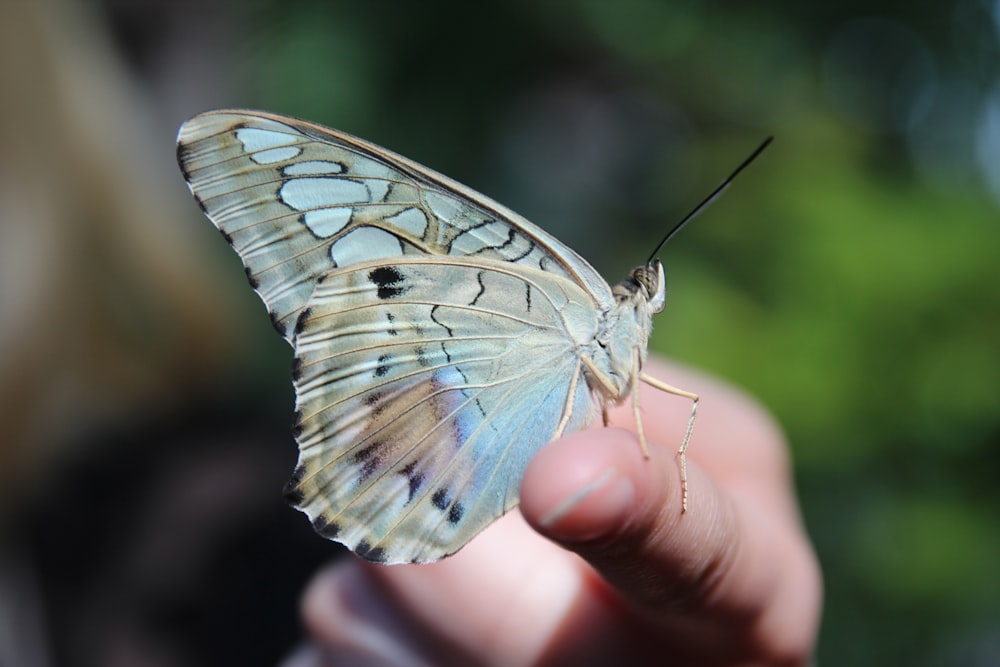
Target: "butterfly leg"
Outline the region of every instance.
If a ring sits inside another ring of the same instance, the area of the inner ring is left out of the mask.
[[[639,369],[641,365],[639,348],[634,348],[632,370],[631,372],[632,376],[631,380],[633,409],[641,450],[646,459],[650,458],[647,441],[645,435],[641,416],[638,387],[638,382],[640,375]]]
[[[570,386],[560,420],[552,437],[552,440],[559,438],[563,433],[566,426],[571,416],[577,387],[581,373],[581,365],[577,364],[570,382]]]
[[[618,396],[618,391],[612,383],[597,367],[591,359],[586,356],[580,356],[580,363],[585,366],[590,373],[590,377],[600,384],[602,417],[604,427],[609,426],[610,420],[608,410],[608,404],[606,396]],[[621,401],[612,399],[612,403],[616,404]],[[575,388],[575,377],[573,386]],[[580,368],[578,365],[578,373]]]
[[[694,427],[700,397],[696,394],[664,383],[644,373],[640,373],[639,378],[644,382],[662,391],[688,399],[692,401],[692,407],[683,439],[678,451],[682,490],[682,513],[686,513],[688,494],[687,485],[686,452]],[[638,408],[636,408],[636,415],[638,420]],[[642,432],[640,427],[640,440]]]

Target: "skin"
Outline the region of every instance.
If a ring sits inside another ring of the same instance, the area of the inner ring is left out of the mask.
[[[640,396],[651,459],[642,458],[628,403],[612,411],[612,428],[597,427],[567,436],[543,448],[530,464],[521,486],[521,508],[494,524],[456,555],[432,565],[384,567],[349,558],[319,572],[304,594],[303,613],[311,642],[287,662],[287,666],[328,665],[804,665],[810,661],[819,622],[822,588],[818,565],[801,523],[791,481],[786,443],[779,429],[765,411],[748,396],[710,377],[651,358],[646,372],[703,396],[689,452],[689,511],[682,515],[679,473],[674,450],[684,429],[691,403],[643,385]]]

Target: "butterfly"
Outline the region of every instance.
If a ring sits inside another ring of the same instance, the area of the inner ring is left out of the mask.
[[[276,329],[294,349],[295,427],[300,459],[285,490],[287,500],[307,514],[318,534],[343,544],[368,561],[387,564],[431,562],[452,554],[516,504],[522,474],[537,449],[566,433],[584,428],[631,395],[642,451],[648,456],[636,389],[640,381],[692,401],[691,414],[678,452],[684,509],[687,498],[685,453],[694,425],[699,396],[664,383],[642,372],[653,316],[666,305],[662,262],[652,257],[612,288],[581,256],[542,229],[493,200],[411,160],[356,137],[303,120],[260,111],[222,110],[203,113],[182,124],[178,137],[178,162],[190,189],[203,210],[242,259],[250,285],[264,301]]]

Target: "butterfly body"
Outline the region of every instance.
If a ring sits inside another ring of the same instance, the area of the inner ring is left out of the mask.
[[[648,265],[634,268],[626,279],[617,284],[612,291],[615,302],[611,311],[601,318],[601,327],[594,341],[601,352],[592,349],[591,359],[599,369],[603,370],[608,382],[603,381],[592,373],[588,377],[589,383],[599,395],[612,404],[619,404],[629,396],[639,371],[645,363],[649,336],[652,331],[652,316],[662,311],[665,305],[665,283],[662,265],[658,260],[654,260]]]
[[[543,230],[490,199],[408,159],[357,138],[304,121],[261,111],[209,111],[184,123],[178,137],[178,159],[193,194],[242,259],[251,284],[265,303],[276,327],[293,348],[299,463],[285,492],[291,502],[307,513],[317,531],[372,561],[384,563],[431,562],[454,552],[516,503],[520,478],[532,455],[551,439],[591,424],[609,405],[624,402],[640,379],[653,317],[665,304],[665,283],[658,259],[636,269],[612,289],[582,257]]]

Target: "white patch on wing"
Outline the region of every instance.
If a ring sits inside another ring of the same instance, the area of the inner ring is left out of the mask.
[[[321,238],[326,238],[332,236],[342,230],[350,221],[353,209],[349,207],[336,207],[319,209],[308,211],[302,216],[303,222],[313,234]]]
[[[425,213],[421,210],[417,208],[407,208],[396,215],[386,218],[386,222],[391,225],[407,232],[418,238],[422,238],[426,231],[428,222]]]
[[[349,163],[351,164],[350,170],[352,175],[361,177],[385,180],[391,182],[398,182],[400,180],[400,174],[391,168],[377,161],[369,159],[355,159]]]
[[[291,128],[286,127],[288,134],[284,133],[256,128],[241,128],[236,131],[236,137],[243,145],[244,150],[249,153],[290,145],[298,143],[298,139],[301,135]]]
[[[369,189],[362,183],[346,179],[324,178],[297,178],[286,181],[280,189],[279,194],[285,204],[299,211],[334,207],[346,204],[369,203]]]
[[[344,266],[369,260],[402,255],[402,249],[400,240],[385,230],[371,227],[361,227],[347,234],[341,239],[332,244],[330,251],[332,260],[339,266]]]
[[[293,159],[301,153],[301,148],[293,146],[287,146],[260,151],[252,154],[250,159],[259,164],[269,164]]]
[[[336,162],[317,160],[309,160],[286,166],[283,170],[284,175],[289,176],[300,176],[317,175],[339,173],[343,173],[343,166]]]

